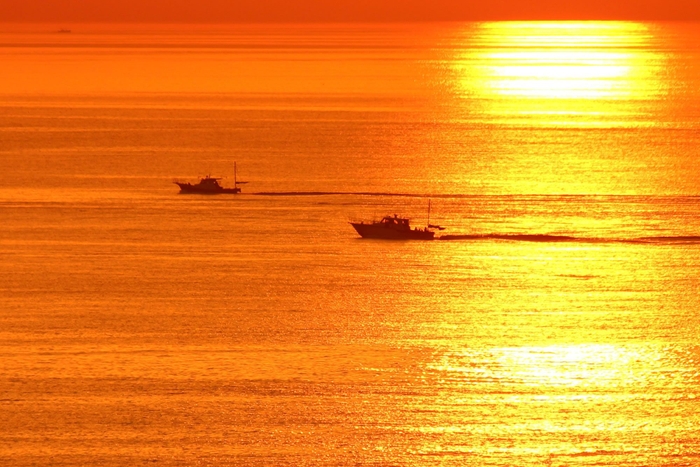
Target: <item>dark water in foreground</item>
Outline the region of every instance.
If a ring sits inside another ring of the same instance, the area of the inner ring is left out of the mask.
[[[690,466],[700,464],[700,346],[700,201],[697,25],[598,23],[575,25],[485,23],[467,25],[267,27],[176,29],[73,28],[72,35],[48,35],[31,29],[2,33],[0,79],[4,87],[0,117],[0,460],[3,465],[253,465]],[[432,221],[448,227],[441,242],[404,242],[359,240],[347,220],[399,213],[425,225],[429,199]],[[231,177],[234,159],[246,184],[237,196],[180,196],[171,180],[209,173]]]

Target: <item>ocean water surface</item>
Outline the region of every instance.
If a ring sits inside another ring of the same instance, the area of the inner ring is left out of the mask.
[[[700,108],[700,25],[689,23],[508,23],[166,26],[80,25],[63,34],[46,25],[7,26],[0,35],[0,463],[4,465],[245,465],[692,466],[700,464]],[[395,214],[447,227],[433,242],[360,240],[347,221]],[[232,186],[234,161],[243,192],[233,196],[180,195],[172,180],[212,175]]]

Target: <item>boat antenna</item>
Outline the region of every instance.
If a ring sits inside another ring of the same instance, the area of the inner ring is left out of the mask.
[[[440,230],[444,230],[445,228],[439,225],[434,225],[430,224],[430,215],[431,201],[429,198],[428,211],[428,228],[434,228]]]
[[[429,227],[430,223],[430,211],[431,205],[431,201],[429,198],[428,211],[428,215],[427,224]]]

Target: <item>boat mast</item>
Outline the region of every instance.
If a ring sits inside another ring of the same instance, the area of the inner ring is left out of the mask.
[[[237,187],[237,173],[236,162],[234,162],[234,188]]]
[[[430,226],[430,215],[431,201],[429,198],[428,211],[427,225]]]

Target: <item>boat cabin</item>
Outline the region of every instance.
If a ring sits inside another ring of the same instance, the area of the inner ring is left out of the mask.
[[[380,222],[386,226],[398,227],[400,229],[410,229],[409,223],[409,219],[403,218],[399,218],[395,213],[393,217],[389,216],[385,216]]]
[[[201,179],[198,185],[199,185],[203,187],[220,187],[219,181],[218,183],[219,178],[213,177],[212,177],[208,175],[207,176]]]

